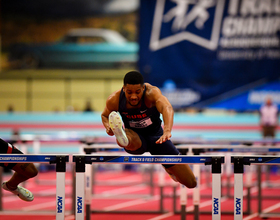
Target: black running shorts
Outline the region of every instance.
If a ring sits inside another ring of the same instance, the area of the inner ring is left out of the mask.
[[[22,152],[12,145],[1,139],[0,140],[0,154],[23,154]],[[17,164],[15,163],[0,163],[0,166],[3,167],[7,167],[7,168],[11,169]]]
[[[135,151],[130,151],[125,149],[125,151],[131,154],[138,155],[140,155],[146,152],[150,152],[151,155],[180,155],[180,153],[178,150],[170,140],[166,140],[168,141],[161,143],[163,144],[158,144],[154,143],[162,136],[164,130],[160,129],[157,134],[152,136],[148,135],[144,135],[139,133],[138,134],[142,142],[142,146],[138,149]],[[174,166],[174,164],[163,164],[164,167],[167,168]],[[134,130],[136,133],[138,132]]]

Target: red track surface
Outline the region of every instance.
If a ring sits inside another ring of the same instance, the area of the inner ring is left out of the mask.
[[[153,195],[150,194],[151,188],[143,181],[148,179],[148,174],[132,171],[122,172],[112,171],[99,171],[96,176],[97,185],[93,187],[94,193],[98,198],[93,198],[91,205],[92,210],[125,210],[131,211],[134,210],[143,212],[148,210],[153,211],[159,210],[159,188],[155,186]],[[56,190],[55,181],[55,172],[50,171],[43,173],[39,173],[39,178],[30,180],[24,185],[34,193],[35,197],[34,202],[25,202],[5,191],[3,199],[3,212],[0,213],[0,220],[55,220],[55,194]],[[177,220],[181,219],[180,214],[173,214],[173,202],[172,197],[173,187],[169,185],[174,182],[166,175],[166,182],[169,186],[164,188],[164,194],[166,197],[164,200],[164,208],[167,212],[163,214],[147,214],[137,213],[139,214],[93,213],[90,219],[104,220],[112,219],[154,220]],[[201,180],[201,191],[200,211],[211,211],[211,186],[207,186],[206,182],[211,182],[206,175],[202,175]],[[266,196],[271,195],[279,196],[274,199],[262,199],[263,210],[271,207],[271,212],[280,212],[280,201],[279,188],[264,188],[262,194]],[[71,171],[66,174],[68,184],[66,187],[66,220],[71,220],[75,218],[71,214],[72,200],[71,196],[72,190],[71,182],[72,176]],[[248,216],[244,215],[244,220],[261,220],[256,216],[258,201],[256,197],[257,193],[257,187],[253,187],[251,190],[253,198],[251,202],[252,215]],[[224,197],[221,203],[221,210],[233,212],[233,199]],[[270,177],[272,181],[280,186],[280,175],[271,173]],[[188,201],[187,210],[192,210],[192,190],[188,190]],[[211,220],[211,214],[200,214],[198,219]],[[233,219],[233,214],[222,214],[222,220],[226,220]],[[187,214],[186,220],[194,220],[193,214]],[[176,203],[177,201],[176,210],[180,210],[179,198],[177,196]],[[244,211],[247,211],[247,200],[244,196]],[[4,180],[9,178],[10,174],[4,176]],[[223,195],[226,195],[226,188],[223,188]],[[179,196],[179,187],[176,187],[177,193]],[[231,188],[231,195],[233,195],[233,188]],[[224,176],[223,183],[227,180]],[[230,182],[233,183],[233,175]],[[126,196],[130,196],[130,198],[123,198]],[[154,181],[157,182],[156,175]],[[116,185],[108,185],[113,183]],[[246,194],[246,188],[244,192]]]

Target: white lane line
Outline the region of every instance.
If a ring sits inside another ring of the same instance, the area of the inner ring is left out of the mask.
[[[115,205],[109,206],[103,209],[105,211],[111,211],[119,209],[128,207],[140,204],[149,202],[150,201],[160,200],[158,199],[161,198],[157,195],[158,196],[154,196],[150,199],[149,200],[145,199],[138,199],[133,201],[129,201],[121,203]]]
[[[56,205],[55,201],[51,201],[51,202],[42,203],[26,207],[25,207],[20,210],[27,211],[32,211],[45,208],[51,207],[55,207]],[[72,199],[68,198],[66,199],[65,200],[65,204],[68,204],[72,202]]]
[[[112,190],[108,190],[101,193],[99,193],[95,196],[100,197],[98,196],[106,197],[110,197],[118,195],[125,194],[133,192],[142,190],[147,188],[148,187],[144,184],[140,184],[138,185],[127,187],[114,189]],[[94,198],[94,195],[93,196]]]
[[[274,205],[263,210],[263,213],[267,213],[276,209],[280,207],[280,203],[278,203]]]
[[[71,216],[67,216],[63,219],[66,220],[74,220],[75,216],[76,215],[69,215]],[[55,220],[55,219],[54,218],[54,220]]]
[[[147,220],[160,220],[166,218],[167,218],[174,215],[174,213],[172,212],[170,212],[165,214],[152,218]]]
[[[252,214],[242,219],[245,220],[249,220],[258,216],[258,213],[253,213],[255,214]]]
[[[263,213],[268,213],[280,207],[280,203],[278,203],[274,205],[267,208],[263,210]],[[250,215],[245,218],[242,219],[244,220],[249,220],[258,216],[258,213],[253,213],[255,214]]]

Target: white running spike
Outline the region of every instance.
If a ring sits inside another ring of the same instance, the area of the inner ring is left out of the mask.
[[[117,112],[113,111],[112,111],[109,116],[109,122],[110,126],[120,145],[124,147],[128,146],[129,142],[125,132],[123,129],[123,124],[121,118]]]

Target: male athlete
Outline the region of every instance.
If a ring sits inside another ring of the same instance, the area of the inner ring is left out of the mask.
[[[36,176],[38,172],[34,164],[30,163],[0,163],[0,166],[5,167],[11,169],[15,171],[12,177],[7,181],[2,183],[2,188],[16,195],[21,199],[25,201],[33,201],[34,197],[32,193],[29,190],[17,185],[25,181],[30,178],[32,178]],[[15,147],[9,143],[5,142],[4,140],[0,139],[0,154],[23,154],[22,152]]]
[[[123,88],[111,94],[108,98],[104,110],[101,115],[102,121],[108,135],[115,135],[119,146],[124,148],[127,153],[134,154],[142,154],[145,152],[149,152],[153,155],[179,155],[179,152],[170,140],[174,113],[173,109],[170,103],[157,87],[153,86],[148,83],[144,83],[142,75],[136,71],[130,71],[125,75]],[[172,179],[179,182],[189,188],[194,188],[197,184],[194,174],[188,165],[184,164],[177,164],[173,165],[165,164],[163,166]],[[160,115],[162,114],[164,125],[162,129]],[[123,119],[125,130],[123,130],[122,123]],[[117,112],[119,112],[122,118],[121,118]]]

